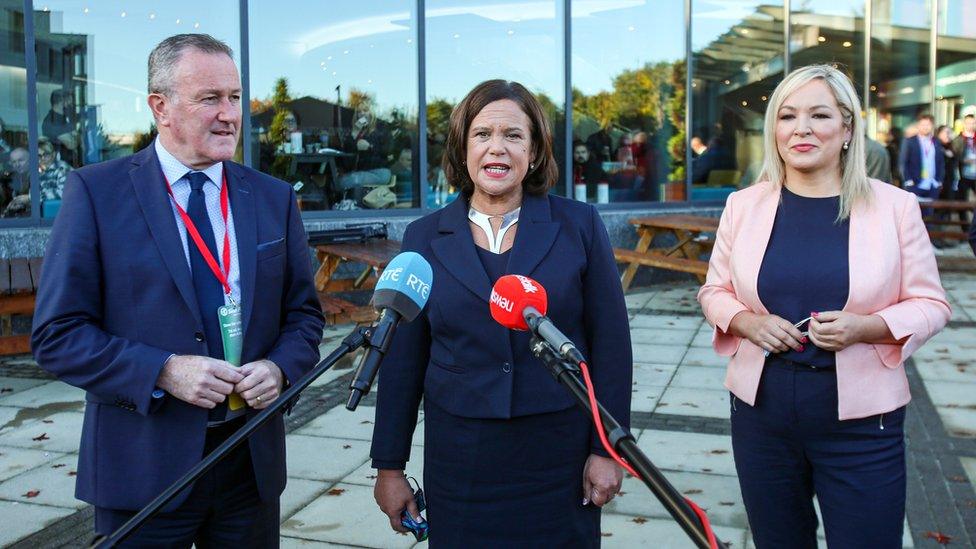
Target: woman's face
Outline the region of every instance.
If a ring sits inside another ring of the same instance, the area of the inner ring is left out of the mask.
[[[851,130],[845,125],[843,115],[829,86],[820,79],[815,79],[802,86],[785,98],[777,113],[776,129],[775,133],[777,149],[787,168],[806,173],[824,170],[838,170],[843,143],[851,139]]]
[[[528,171],[530,162],[534,162],[531,134],[531,123],[527,114],[512,100],[505,99],[489,103],[475,116],[469,127],[466,142],[466,165],[476,193],[481,193],[496,197],[502,196],[519,190]]]
[[[946,143],[950,142],[952,138],[951,131],[949,128],[945,127],[940,130],[938,134],[938,138],[942,143]]]

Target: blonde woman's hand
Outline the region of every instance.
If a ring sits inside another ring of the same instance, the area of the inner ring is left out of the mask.
[[[818,347],[825,350],[835,352],[840,351],[855,343],[864,342],[882,342],[892,337],[886,323],[879,315],[863,315],[841,311],[826,311],[811,314],[812,318],[809,325],[809,338]]]
[[[729,327],[731,333],[747,339],[764,350],[772,353],[785,352],[792,348],[798,352],[802,352],[807,341],[799,329],[788,321],[776,315],[768,314],[758,314],[744,311],[737,314],[732,320]]]

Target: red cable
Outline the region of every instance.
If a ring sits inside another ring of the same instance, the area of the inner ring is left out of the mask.
[[[599,413],[599,409],[595,394],[595,390],[590,377],[587,364],[581,360],[580,367],[587,390],[587,394],[590,405],[592,418],[602,444],[604,448],[616,462],[635,478],[643,479],[631,465],[616,452],[609,442]],[[709,545],[712,549],[718,549],[717,541],[707,516],[703,510],[689,498],[684,498],[700,520],[703,526]]]

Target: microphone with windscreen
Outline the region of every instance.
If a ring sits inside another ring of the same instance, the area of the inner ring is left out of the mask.
[[[507,328],[524,331],[528,330],[547,342],[564,358],[576,364],[583,362],[584,358],[570,339],[557,329],[550,319],[545,316],[547,309],[547,295],[545,290],[536,280],[520,275],[506,275],[499,278],[492,289],[489,302],[491,315],[499,323]]]
[[[424,307],[429,298],[432,281],[432,270],[430,265],[420,254],[413,252],[402,252],[392,259],[382,273],[377,282],[372,300],[373,307],[380,312],[380,317],[369,338],[369,345],[350,385],[350,395],[346,408],[354,411],[364,395],[368,394],[381,362],[388,350],[398,323],[402,320],[409,322],[415,319]]]

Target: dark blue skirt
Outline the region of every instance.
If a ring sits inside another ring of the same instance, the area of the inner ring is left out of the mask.
[[[430,527],[430,547],[438,548],[600,547],[600,509],[592,505],[583,506],[582,471],[590,451],[590,425],[584,412],[575,407],[563,411],[508,419],[476,419],[453,416],[425,398],[425,440],[424,487],[428,503],[427,517]]]

